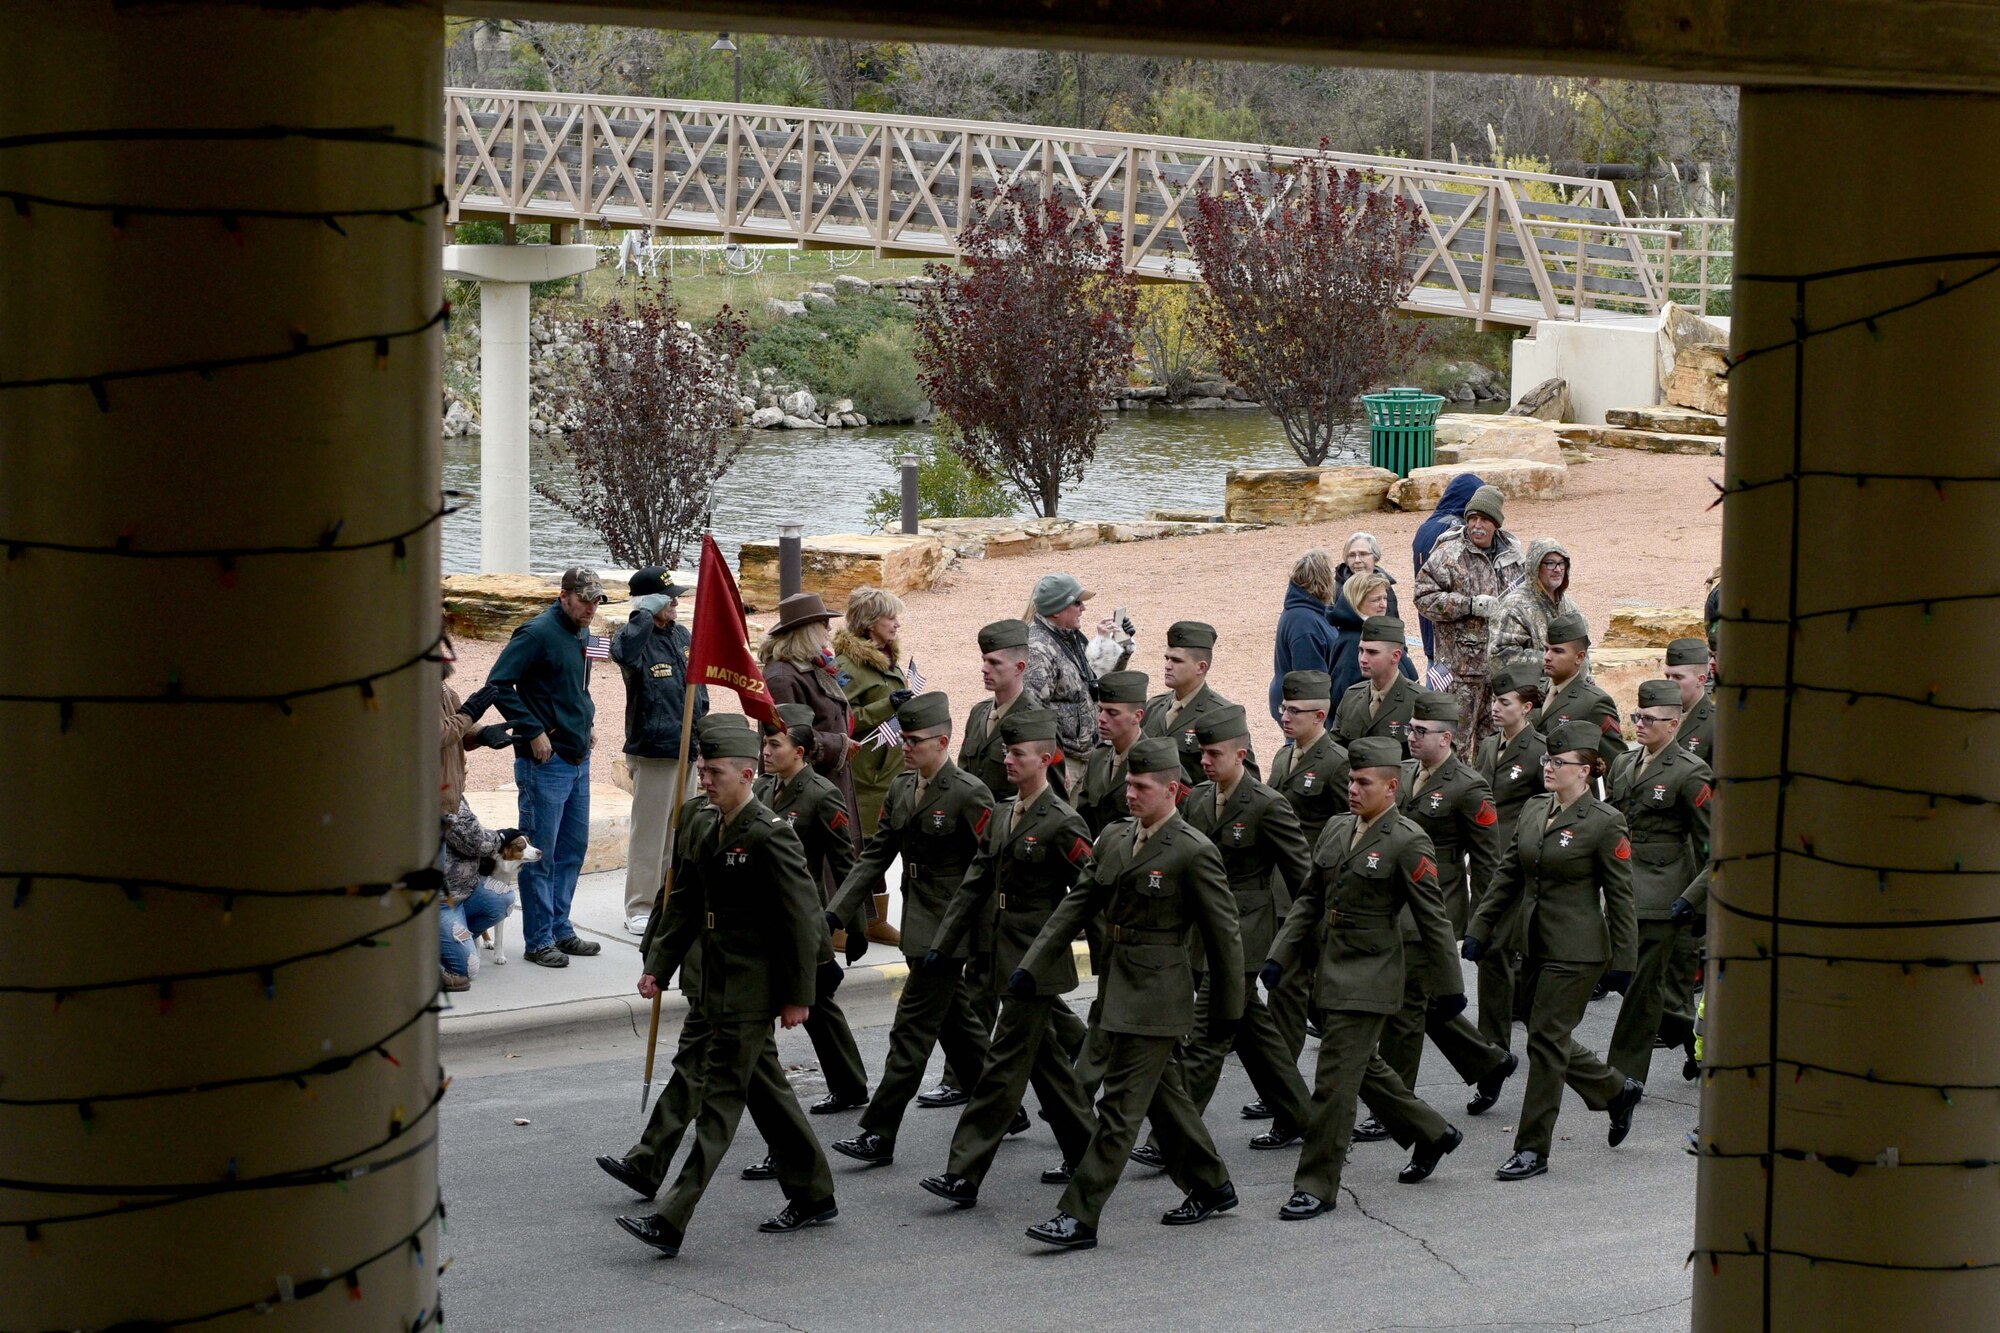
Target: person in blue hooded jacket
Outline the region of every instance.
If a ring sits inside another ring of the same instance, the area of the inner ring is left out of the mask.
[[[1281,687],[1284,676],[1291,671],[1321,671],[1331,674],[1337,635],[1329,615],[1337,590],[1335,565],[1329,552],[1316,546],[1302,554],[1293,565],[1276,631],[1273,662],[1274,672],[1268,693],[1268,705],[1274,720],[1281,715]]]
[[[1451,481],[1437,509],[1420,526],[1413,541],[1414,570],[1421,570],[1439,539],[1451,528],[1460,522],[1467,504],[1484,482],[1478,475],[1462,473]],[[1433,621],[1419,613],[1419,619],[1427,661],[1435,660]]]

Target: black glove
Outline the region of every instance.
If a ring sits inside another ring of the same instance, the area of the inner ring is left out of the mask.
[[[914,697],[914,691],[905,688],[892,691],[888,697],[893,709],[899,709],[909,700]]]
[[[497,750],[511,748],[514,743],[512,733],[506,723],[490,725],[479,730],[475,734],[479,743],[483,747]]]
[[[844,978],[844,973],[838,964],[832,960],[826,960],[818,965],[816,972],[816,1003],[822,1003],[833,995]]]
[[[1684,897],[1677,896],[1670,905],[1670,920],[1677,924],[1685,924],[1691,921],[1695,916],[1696,912],[1692,904]]]
[[[1467,1008],[1467,997],[1462,992],[1453,994],[1434,996],[1428,1002],[1426,1008],[1426,1017],[1428,1022],[1446,1023],[1460,1014]]]
[[[924,956],[919,965],[919,970],[928,976],[945,976],[955,971],[958,965],[957,960],[948,959],[936,949],[930,949]]]
[[[1626,994],[1633,981],[1633,973],[1628,970],[1612,969],[1604,974],[1602,985],[1607,992],[1616,992],[1622,995]]]
[[[1210,1018],[1208,1025],[1208,1034],[1211,1041],[1218,1044],[1224,1044],[1232,1042],[1240,1026],[1241,1018],[1225,1018],[1217,1016]]]
[[[1487,945],[1475,937],[1468,935],[1463,938],[1461,945],[1461,956],[1465,961],[1477,962],[1484,955]]]
[[[1126,635],[1132,637],[1136,637],[1136,628],[1129,615],[1121,618],[1121,627]]]
[[[845,960],[850,966],[866,953],[868,945],[864,929],[854,929],[846,931],[844,954]]]
[[[488,710],[502,691],[502,687],[494,684],[488,684],[475,691],[462,702],[458,711],[468,717],[476,719]]]
[[[1258,974],[1259,980],[1267,992],[1275,991],[1282,979],[1282,969],[1279,963],[1274,960],[1267,960],[1261,967]]]
[[[1033,998],[1037,993],[1037,985],[1033,976],[1026,969],[1016,969],[1011,973],[1008,983],[1008,993],[1020,998]]]

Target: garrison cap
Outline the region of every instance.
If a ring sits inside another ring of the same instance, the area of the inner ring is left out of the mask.
[[[1098,677],[1098,700],[1102,703],[1118,703],[1143,704],[1147,701],[1150,682],[1146,673],[1133,671],[1116,671]]]
[[[1649,680],[1640,683],[1637,693],[1638,706],[1642,708],[1661,707],[1672,707],[1677,710],[1683,707],[1678,683],[1670,680]]]
[[[1172,740],[1160,737],[1143,737],[1135,742],[1127,752],[1128,773],[1173,773],[1177,777],[1183,772],[1178,749]]]
[[[1489,517],[1497,526],[1504,523],[1504,504],[1502,492],[1490,485],[1482,485],[1476,491],[1464,510],[1466,517],[1477,514]]]
[[[1402,744],[1393,737],[1369,736],[1355,739],[1348,747],[1350,769],[1357,770],[1368,768],[1392,768],[1400,770],[1403,759]]]
[[[1587,618],[1579,612],[1568,612],[1551,618],[1548,624],[1546,643],[1553,645],[1564,645],[1575,642],[1590,643],[1590,639]]]
[[[1487,680],[1492,693],[1519,692],[1539,688],[1541,673],[1539,665],[1523,661],[1505,665],[1490,672]]]
[[[981,652],[985,653],[1012,648],[1026,649],[1028,642],[1028,624],[1015,618],[988,623],[978,631],[978,642]]]
[[[776,712],[783,727],[805,726],[810,728],[815,720],[813,708],[809,704],[793,703],[784,703],[776,706]]]
[[[1361,635],[1361,642],[1388,642],[1402,648],[1406,645],[1406,631],[1404,623],[1400,618],[1389,616],[1370,616],[1365,619]]]
[[[1587,721],[1574,720],[1557,724],[1547,735],[1547,750],[1556,754],[1578,751],[1598,754],[1605,734],[1598,724]]]
[[[1328,673],[1314,670],[1299,670],[1285,673],[1282,682],[1282,699],[1290,701],[1331,701],[1331,678]]]
[[[1448,722],[1456,725],[1460,719],[1459,703],[1454,695],[1437,692],[1425,692],[1420,694],[1415,705],[1414,720],[1426,722]]]
[[[1215,629],[1206,623],[1194,621],[1181,621],[1171,624],[1167,632],[1166,641],[1168,647],[1210,650],[1214,648],[1217,636]]]
[[[943,692],[928,691],[913,696],[902,704],[896,712],[896,719],[905,733],[951,725],[949,698]]]
[[[702,755],[707,758],[728,758],[755,759],[761,752],[761,735],[743,717],[732,714],[716,714],[705,717],[698,722],[697,729]]]
[[[1007,745],[1035,741],[1054,741],[1059,738],[1057,715],[1053,712],[1045,709],[1013,710],[1002,719],[1000,729],[1003,740]]]
[[[1711,659],[1711,654],[1706,640],[1699,638],[1680,638],[1672,641],[1667,647],[1666,664],[1670,666],[1676,665],[1693,666],[1707,665]]]
[[[1203,745],[1249,738],[1249,725],[1245,711],[1241,705],[1232,705],[1207,714],[1196,729],[1197,741]]]

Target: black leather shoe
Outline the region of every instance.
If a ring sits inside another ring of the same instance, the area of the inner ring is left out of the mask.
[[[1214,1215],[1231,1210],[1238,1205],[1238,1197],[1232,1182],[1226,1182],[1212,1191],[1190,1191],[1179,1206],[1161,1216],[1161,1224],[1171,1226],[1183,1226],[1196,1224]]]
[[[1496,1104],[1504,1083],[1519,1069],[1519,1057],[1510,1051],[1503,1063],[1486,1076],[1478,1081],[1474,1097],[1467,1104],[1467,1114],[1474,1116],[1481,1115]]]
[[[1548,1161],[1543,1154],[1530,1150],[1515,1151],[1495,1174],[1496,1179],[1503,1181],[1518,1181],[1547,1173]]]
[[[1444,1136],[1429,1144],[1421,1144],[1416,1147],[1410,1160],[1398,1173],[1398,1183],[1411,1184],[1421,1182],[1431,1175],[1443,1157],[1456,1149],[1464,1139],[1462,1133],[1454,1126],[1447,1125]]]
[[[1609,1104],[1606,1109],[1610,1122],[1607,1140],[1610,1146],[1615,1147],[1623,1142],[1631,1130],[1634,1112],[1643,1095],[1643,1085],[1636,1080],[1627,1078],[1623,1090]]]
[[[871,1131],[863,1131],[852,1138],[836,1140],[829,1145],[833,1150],[851,1158],[873,1165],[886,1165],[893,1162],[893,1144]]]
[[[970,1100],[969,1092],[955,1088],[948,1084],[940,1083],[937,1087],[919,1094],[915,1100],[919,1106],[932,1109],[953,1107],[963,1105]]]
[[[1604,998],[1611,993],[1604,980],[1600,980],[1594,987],[1589,1000],[1594,1002]]]
[[[601,943],[584,940],[577,936],[573,935],[556,941],[554,947],[566,955],[588,957],[598,955],[601,951]]]
[[[1295,1128],[1282,1128],[1275,1125],[1270,1129],[1256,1135],[1249,1141],[1249,1147],[1256,1150],[1278,1150],[1297,1144],[1303,1140],[1303,1131]]]
[[[1024,1107],[1018,1108],[1011,1123],[1006,1131],[1007,1136],[1019,1135],[1028,1131],[1032,1123]]]
[[[823,1224],[834,1220],[839,1214],[833,1198],[819,1200],[804,1202],[790,1201],[780,1213],[759,1224],[758,1231],[768,1233],[781,1233],[795,1231],[811,1225]]]
[[[772,1159],[768,1156],[758,1162],[743,1168],[741,1172],[741,1179],[752,1181],[767,1181],[776,1179],[776,1172]]]
[[[1248,1120],[1262,1120],[1274,1118],[1274,1113],[1261,1098],[1243,1106],[1240,1111],[1241,1117]]]
[[[1361,1121],[1355,1126],[1352,1136],[1352,1142],[1375,1142],[1388,1139],[1390,1135],[1385,1126],[1376,1118],[1371,1116]]]
[[[553,945],[529,952],[525,956],[527,961],[547,968],[566,968],[569,964],[569,956]]]
[[[810,1113],[816,1115],[832,1114],[866,1107],[868,1099],[865,1095],[851,1099],[830,1093],[809,1107]]]
[[[596,1163],[611,1177],[644,1199],[653,1199],[658,1187],[624,1159],[607,1155],[602,1155],[595,1158]]]
[[[1052,1184],[1067,1185],[1072,1181],[1074,1168],[1070,1162],[1062,1161],[1055,1167],[1043,1170],[1040,1177],[1042,1184]]]
[[[964,1177],[948,1173],[924,1178],[919,1182],[925,1190],[962,1208],[970,1208],[976,1204],[978,1187]]]
[[[1305,1220],[1334,1210],[1336,1206],[1335,1200],[1323,1199],[1304,1190],[1293,1193],[1286,1203],[1280,1207],[1279,1215],[1282,1220],[1290,1221]]]
[[[671,1225],[655,1215],[643,1216],[621,1216],[616,1219],[619,1226],[641,1242],[670,1257],[676,1256],[683,1241],[683,1235]]]
[[[1081,1222],[1069,1214],[1060,1212],[1047,1221],[1026,1229],[1027,1237],[1052,1246],[1069,1249],[1093,1249],[1097,1243],[1096,1229]]]
[[[1150,1144],[1141,1144],[1133,1149],[1130,1154],[1130,1161],[1159,1170],[1166,1170],[1164,1158],[1158,1148]]]

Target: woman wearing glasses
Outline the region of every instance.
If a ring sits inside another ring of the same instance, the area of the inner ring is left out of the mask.
[[[1601,975],[1612,989],[1625,991],[1630,985],[1636,950],[1630,843],[1624,817],[1613,807],[1592,798],[1592,783],[1604,766],[1597,750],[1601,729],[1591,722],[1566,722],[1550,729],[1543,771],[1547,792],[1527,800],[1491,883],[1469,925],[1461,954],[1477,963],[1509,908],[1519,901],[1528,980],[1533,996],[1528,1027],[1529,1074],[1513,1154],[1495,1175],[1504,1182],[1545,1174],[1565,1083],[1610,1120],[1608,1142],[1615,1147],[1626,1138],[1643,1088],[1576,1042],[1573,1035]]]

